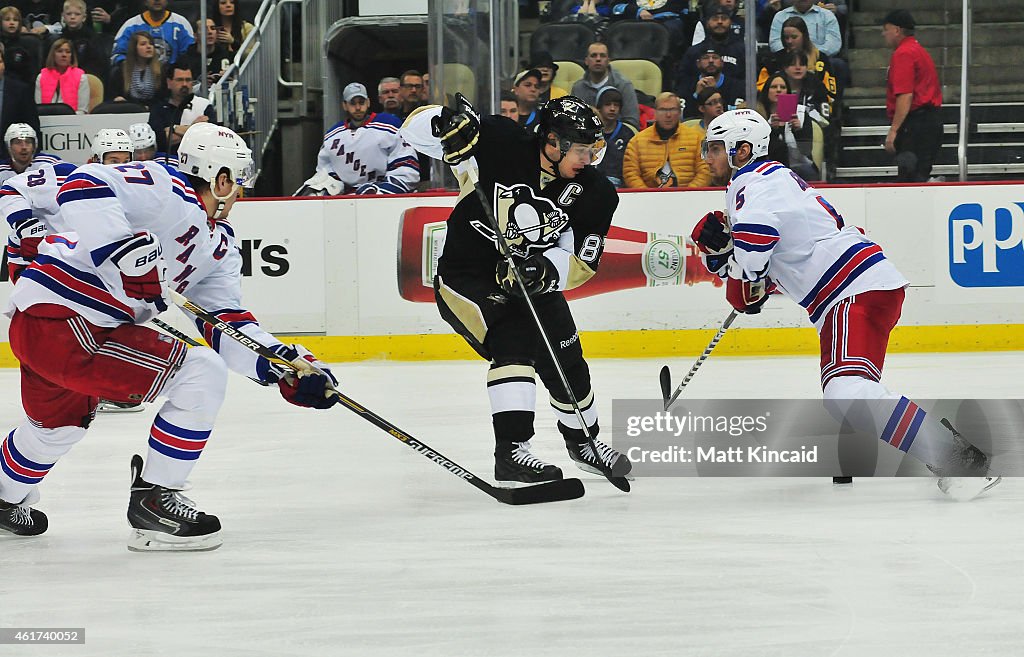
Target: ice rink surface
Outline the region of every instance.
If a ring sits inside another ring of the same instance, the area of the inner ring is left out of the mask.
[[[50,531],[35,539],[0,538],[0,627],[85,627],[84,646],[0,646],[0,656],[373,656],[678,655],[710,657],[945,656],[1018,655],[1024,642],[1024,486],[1012,478],[972,504],[948,502],[928,479],[861,479],[844,491],[821,479],[638,479],[627,496],[600,479],[586,479],[587,496],[577,501],[528,507],[503,507],[346,410],[308,411],[288,406],[275,392],[233,375],[227,401],[186,494],[222,519],[224,546],[210,553],[132,554],[125,548],[130,456],[143,451],[155,406],[140,414],[99,416],[88,435],[44,480],[40,508],[49,514]],[[349,364],[336,366],[343,391],[488,480],[492,475],[492,438],[482,362]],[[883,383],[910,397],[1024,398],[1024,353],[889,356]],[[685,392],[688,397],[817,397],[817,364],[814,358],[745,359],[712,357]],[[599,405],[609,427],[612,398],[657,397],[659,360],[599,360],[591,363]],[[576,477],[549,412],[541,404],[534,450]],[[21,420],[16,370],[0,370],[0,418],[7,427]],[[689,368],[692,358],[671,359],[677,380]]]

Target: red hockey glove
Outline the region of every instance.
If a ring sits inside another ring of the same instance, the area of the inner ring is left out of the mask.
[[[762,307],[766,302],[769,295],[776,290],[775,284],[768,278],[752,283],[729,277],[726,286],[726,294],[728,302],[739,312],[749,314],[755,314],[760,312]]]

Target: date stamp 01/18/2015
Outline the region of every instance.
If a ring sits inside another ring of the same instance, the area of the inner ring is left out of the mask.
[[[37,644],[85,644],[85,628],[34,628],[24,627],[22,628],[0,628],[0,645]]]

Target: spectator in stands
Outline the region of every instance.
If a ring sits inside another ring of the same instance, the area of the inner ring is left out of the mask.
[[[604,156],[596,168],[602,173],[617,187],[624,187],[623,172],[623,161],[626,149],[630,141],[637,133],[637,129],[619,119],[623,98],[621,92],[613,86],[604,86],[597,93],[597,109],[604,125],[603,132],[606,148]]]
[[[254,28],[252,23],[245,21],[237,9],[235,0],[211,0],[208,7],[207,16],[213,19],[217,30],[216,43],[225,48],[233,57]]]
[[[520,72],[515,78],[512,92],[517,102],[517,122],[524,126],[532,126],[538,119],[538,109],[539,87],[542,75],[536,68]]]
[[[598,90],[605,86],[613,86],[620,91],[623,97],[621,120],[635,127],[639,127],[639,112],[637,96],[633,83],[628,79],[614,70],[610,63],[610,53],[607,45],[601,42],[594,42],[589,45],[584,64],[586,68],[583,78],[576,82],[572,87],[571,94],[592,105],[596,105],[596,95]]]
[[[703,137],[699,130],[687,127],[680,123],[681,111],[679,96],[671,92],[663,92],[657,96],[655,103],[656,119],[654,125],[639,132],[627,145],[623,166],[623,172],[626,185],[631,188],[698,187],[707,186],[711,180],[710,168],[701,156],[701,141]]]
[[[400,84],[400,93],[401,107],[398,115],[400,119],[404,119],[413,111],[424,104],[421,95],[424,86],[422,74],[415,70],[408,70],[399,76]]]
[[[814,74],[809,71],[807,55],[800,51],[789,51],[784,56],[781,63],[791,92],[798,95],[798,105],[806,109],[808,116],[823,127],[828,126],[830,114],[828,95],[823,85]]]
[[[37,77],[35,87],[35,102],[43,104],[62,103],[67,104],[79,114],[87,113],[89,109],[90,93],[89,83],[84,70],[78,66],[77,59],[71,41],[61,38],[53,42],[44,66]]]
[[[500,97],[500,115],[509,118],[518,122],[518,103],[515,95],[507,91],[502,91]]]
[[[713,119],[722,114],[725,110],[725,102],[719,89],[712,86],[708,86],[701,90],[694,101],[700,116],[684,121],[684,126],[699,129],[702,133],[706,133],[707,127]]]
[[[782,0],[756,0],[756,11],[757,41],[763,43],[767,43],[769,39],[771,25],[775,15],[782,9]]]
[[[695,79],[697,73],[696,66],[699,56],[711,46],[718,52],[722,59],[722,69],[725,74],[737,80],[745,80],[745,41],[734,34],[731,27],[732,19],[729,11],[717,3],[713,3],[706,8],[706,14],[704,20],[708,37],[702,42],[688,49],[680,62],[676,79],[691,78]]]
[[[148,122],[157,136],[157,150],[172,155],[176,154],[181,138],[192,124],[209,121],[213,122],[217,119],[214,109],[209,101],[193,94],[193,74],[187,62],[165,66],[166,76],[167,96],[162,103],[155,104],[151,109]]]
[[[813,129],[806,117],[802,122],[798,111],[785,120],[778,114],[778,97],[783,94],[793,93],[786,75],[782,73],[776,73],[770,76],[759,93],[756,110],[767,119],[772,128],[769,144],[768,156],[788,166],[805,180],[816,180],[819,176],[819,172],[812,159],[813,147]]]
[[[27,32],[43,37],[49,34],[51,26],[60,22],[61,14],[61,7],[60,0],[20,0],[19,4],[23,18],[23,24]]]
[[[205,39],[207,56],[207,85],[212,86],[219,80],[224,71],[231,66],[234,56],[225,43],[219,39],[224,31],[218,29],[213,19],[207,18],[205,27],[200,19],[196,21],[196,38]],[[201,71],[201,52],[197,44],[192,49],[192,69],[194,75],[199,75]]]
[[[783,50],[782,33],[783,24],[789,17],[798,16],[805,22],[811,40],[819,50],[830,56],[837,55],[842,46],[842,39],[838,21],[835,14],[821,6],[815,4],[814,0],[794,0],[793,5],[779,11],[772,20],[769,37],[769,47],[773,53]]]
[[[79,66],[87,73],[97,76],[101,81],[106,77],[109,70],[109,58],[92,26],[87,20],[87,10],[85,0],[65,0],[62,16],[62,23],[54,26],[53,35],[58,38],[64,38],[71,41]]]
[[[430,75],[429,71],[423,73],[422,77],[423,81],[423,86],[420,93],[420,98],[421,102],[425,104],[430,102]]]
[[[895,155],[898,168],[898,180],[902,182],[928,182],[934,161],[939,152],[943,137],[943,125],[939,110],[942,105],[942,96],[935,65],[931,57],[914,36],[915,22],[909,11],[898,9],[890,12],[883,21],[882,34],[887,46],[893,50],[888,70],[886,94],[886,109],[891,125],[884,142],[886,152]]]
[[[823,84],[833,105],[839,94],[839,87],[834,73],[831,66],[831,60],[829,56],[820,51],[810,38],[806,24],[800,16],[792,16],[784,21],[782,27],[782,42],[785,49],[769,56],[760,72],[757,86],[759,90],[769,74],[780,69],[784,53],[791,51],[801,51],[806,55],[809,69]]]
[[[712,44],[704,47],[700,53],[696,66],[696,76],[692,78],[683,78],[676,86],[676,93],[685,100],[684,118],[694,118],[700,115],[697,98],[701,91],[707,88],[717,88],[730,109],[735,109],[736,100],[743,97],[745,90],[742,81],[727,75],[723,72],[723,60],[717,48]]]
[[[158,58],[163,65],[175,63],[184,55],[195,42],[193,30],[187,19],[168,10],[169,0],[145,0],[146,11],[126,21],[117,34],[111,56],[112,63],[117,64],[125,58],[131,37],[135,32],[144,31],[152,35]]]
[[[89,0],[89,17],[95,31],[110,35],[116,35],[126,20],[138,13],[138,0]]]
[[[25,123],[32,127],[37,135],[40,131],[39,120],[36,106],[34,102],[30,86],[14,78],[5,78],[4,56],[3,48],[0,48],[0,132],[6,132],[9,126],[16,123]],[[3,144],[0,154],[7,156],[7,145]]]
[[[744,34],[745,23],[744,16],[739,14],[738,5],[737,0],[706,0],[703,15],[710,15],[711,11],[716,3],[729,13],[731,23],[730,28],[733,33],[742,39]],[[703,22],[698,22],[695,29],[691,43],[691,45],[699,45],[707,36]]]
[[[23,28],[20,10],[14,6],[7,6],[0,9],[0,43],[3,47],[7,66],[8,79],[14,78],[30,86],[34,84],[35,78],[41,67],[39,60],[38,48],[35,43],[31,43],[31,48],[24,43],[23,39],[36,41],[36,36],[23,36],[22,32]]]
[[[554,62],[550,52],[546,51],[539,51],[533,54],[529,68],[538,70],[542,75],[539,87],[539,95],[538,104],[542,106],[552,99],[562,97],[568,95],[568,92],[560,87],[553,86],[552,82],[554,77],[557,73],[558,67]]]
[[[342,193],[371,194],[393,194],[414,191],[420,179],[419,165],[415,151],[398,135],[398,123],[379,120],[382,116],[370,112],[366,89],[361,83],[350,83],[343,91],[343,105],[347,118],[327,132],[318,156],[316,173],[304,185],[303,191],[331,195]]]
[[[399,116],[401,112],[400,85],[399,79],[395,77],[383,77],[378,84],[378,102],[383,112],[391,114],[395,116]]]
[[[112,69],[106,85],[106,99],[118,102],[127,101],[150,108],[163,88],[163,79],[160,62],[156,55],[155,47],[152,35],[143,31],[137,31],[130,37],[126,58]]]
[[[55,164],[61,161],[57,156],[45,153],[38,152],[38,132],[34,127],[26,123],[13,123],[4,130],[4,147],[9,156],[0,161],[0,185],[10,178],[22,173],[32,166],[38,164]]]

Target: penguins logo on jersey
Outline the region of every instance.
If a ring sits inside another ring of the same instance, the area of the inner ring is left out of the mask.
[[[536,197],[531,188],[524,184],[516,184],[507,187],[496,182],[494,194],[495,215],[500,229],[513,255],[524,257],[528,256],[531,249],[540,250],[548,247],[555,242],[568,223],[569,217],[549,199]],[[496,242],[496,238],[490,226],[478,220],[472,220],[471,225],[488,239]]]

